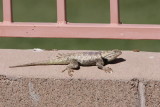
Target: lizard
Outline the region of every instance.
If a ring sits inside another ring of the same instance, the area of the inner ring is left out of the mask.
[[[115,60],[118,56],[122,54],[122,52],[120,50],[116,49],[113,50],[99,51],[81,52],[74,53],[60,54],[59,52],[58,56],[55,56],[58,58],[52,59],[36,62],[30,63],[19,65],[13,66],[9,66],[10,68],[21,67],[29,66],[44,65],[67,65],[67,67],[63,70],[62,71],[62,72],[67,71],[69,76],[73,76],[74,69],[79,69],[81,65],[82,66],[96,66],[100,69],[106,72],[112,72],[112,69],[108,67],[105,66],[105,61],[106,59],[108,63],[109,62]]]

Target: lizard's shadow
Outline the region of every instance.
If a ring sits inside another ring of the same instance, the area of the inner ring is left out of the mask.
[[[110,64],[115,64],[120,63],[126,61],[125,59],[121,58],[117,58],[114,60],[110,62],[106,60],[108,59],[103,59],[103,60],[105,64],[105,65]],[[80,65],[79,67],[74,69],[75,70],[79,70],[80,69]],[[86,67],[88,66],[84,66],[82,67]]]
[[[110,62],[105,59],[104,58],[105,65],[110,64],[115,64],[120,63],[126,61],[125,59],[121,58],[116,58],[116,59]]]

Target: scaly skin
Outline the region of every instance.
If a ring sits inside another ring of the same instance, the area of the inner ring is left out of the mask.
[[[63,54],[59,54],[56,59],[54,59],[38,62],[31,63],[20,65],[14,66],[10,66],[10,68],[19,67],[31,66],[42,65],[67,65],[67,66],[62,72],[66,71],[67,69],[69,77],[70,76],[73,76],[72,71],[73,73],[75,68],[76,69],[80,67],[81,66],[96,66],[100,69],[104,70],[106,72],[111,72],[112,70],[111,68],[103,66],[105,65],[104,60],[107,60],[109,62],[115,59],[120,55],[123,53],[119,50],[111,50],[109,51],[105,51],[89,52],[85,52],[73,53]]]

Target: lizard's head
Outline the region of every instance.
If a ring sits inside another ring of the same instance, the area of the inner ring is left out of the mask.
[[[123,53],[119,50],[115,49],[116,50],[104,51],[101,53],[102,58],[107,59],[109,61],[111,61],[115,59],[120,55]]]

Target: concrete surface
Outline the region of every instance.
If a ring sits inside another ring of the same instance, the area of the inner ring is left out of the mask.
[[[1,76],[0,87],[1,88],[0,95],[0,101],[2,105],[0,106],[9,107],[105,107],[109,105],[108,107],[124,107],[126,106],[131,107],[135,107],[139,105],[139,99],[137,89],[137,85],[138,85],[137,81],[132,80],[132,81],[125,82],[106,80],[86,80],[60,79],[41,79],[37,78],[31,79],[27,78],[12,79]]]
[[[160,107],[160,81],[147,81],[149,82],[145,83],[146,87],[145,89],[146,91],[145,90],[146,102],[146,106],[149,107]]]
[[[160,53],[148,52],[141,52],[123,51],[122,55],[118,57],[123,59],[118,60],[111,64],[105,66],[108,66],[112,68],[114,72],[112,74],[103,72],[102,70],[98,70],[96,66],[86,67],[81,67],[80,70],[76,70],[74,74],[73,79],[108,79],[115,79],[128,80],[134,78],[160,80],[160,65],[159,67],[160,59]],[[58,53],[63,53],[74,52],[76,51],[68,51],[70,50],[62,51],[43,51],[23,50],[2,50],[4,49],[0,50],[0,67],[1,69],[0,74],[5,75],[20,77],[26,77],[47,78],[55,78],[59,79],[59,78],[63,79],[70,78],[67,74],[67,72],[63,73],[60,72],[67,66],[63,65],[59,65],[39,66],[22,67],[16,68],[9,68],[9,66],[14,65],[35,62],[52,58],[54,59]],[[125,61],[122,60],[124,59]]]
[[[141,52],[123,51],[123,54],[115,61],[107,65],[113,69],[114,73],[106,73],[98,69],[94,66],[88,67],[81,67],[80,70],[76,70],[73,77],[68,76],[67,72],[61,73],[60,71],[64,69],[65,65],[34,66],[30,67],[10,68],[7,66],[21,64],[54,58],[58,53],[62,53],[75,52],[73,51],[64,50],[62,51],[43,51],[39,50],[35,51],[31,50],[13,50],[1,49],[0,52],[0,107],[156,107],[160,106],[160,80],[160,65],[159,67],[160,59],[160,53],[152,52]]]

